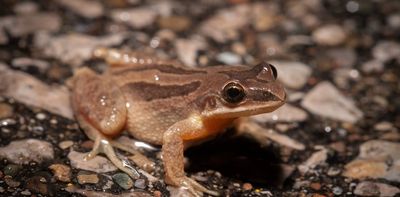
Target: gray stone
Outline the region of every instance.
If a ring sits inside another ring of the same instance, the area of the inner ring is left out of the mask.
[[[44,12],[40,13],[36,13],[27,15],[11,16],[0,17],[0,30],[4,28],[13,36],[18,37],[26,35],[37,32],[37,31],[56,32],[61,28],[61,19],[58,14],[52,13],[47,13]]]
[[[380,41],[377,45],[373,47],[372,52],[372,56],[376,59],[382,62],[384,62],[388,61],[392,59],[398,59],[396,60],[400,61],[400,45],[398,42],[390,41]]]
[[[365,181],[358,184],[354,191],[354,194],[362,196],[371,196],[390,197],[394,196],[399,193],[400,193],[400,189],[394,186],[382,183],[371,182],[369,181]]]
[[[85,157],[88,153],[82,153],[74,151],[71,151],[68,155],[68,157],[70,161],[73,168],[91,171],[99,173],[103,173],[110,172],[118,170],[117,169],[109,160],[101,156],[95,156],[93,159],[87,160],[84,159]]]
[[[13,9],[15,13],[17,13],[19,15],[23,15],[36,13],[38,10],[38,5],[36,3],[29,1],[25,2],[22,2],[15,5]]]
[[[287,87],[295,89],[299,89],[301,88],[306,84],[308,79],[312,73],[311,67],[307,65],[300,62],[283,61],[273,60],[268,62],[273,65],[277,68],[278,74],[278,80],[280,81]]]
[[[57,0],[56,2],[77,14],[83,17],[91,19],[99,17],[103,15],[104,13],[104,9],[100,1],[90,0]]]
[[[344,97],[334,85],[327,81],[323,81],[318,84],[311,90],[307,94],[302,101],[301,105],[312,113],[321,116],[329,118],[340,121],[354,123],[363,117],[363,113],[356,107],[353,101],[349,98]]]
[[[134,184],[131,178],[125,173],[116,173],[118,174],[114,174],[112,177],[114,181],[115,182],[121,187],[126,190],[127,190],[133,187]]]
[[[33,161],[39,163],[43,162],[45,160],[50,160],[54,158],[53,146],[49,142],[33,139],[23,139],[25,140],[13,141],[5,147],[0,147],[0,158],[6,159],[13,163],[21,165],[24,164],[28,164]]]
[[[347,36],[345,31],[341,26],[333,24],[329,24],[331,25],[325,25],[320,27],[313,31],[312,36],[313,40],[317,43],[321,45],[335,46],[341,44],[346,40]]]
[[[383,62],[375,59],[374,59],[363,63],[361,68],[363,72],[367,73],[378,72],[382,72],[384,70],[384,66]]]

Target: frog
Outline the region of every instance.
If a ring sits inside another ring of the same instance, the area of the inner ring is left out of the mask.
[[[239,65],[233,66],[221,65],[202,67],[187,67],[178,61],[158,58],[154,56],[139,52],[106,48],[99,48],[94,51],[94,58],[103,59],[108,65],[107,69],[100,74],[87,67],[82,67],[76,70],[70,82],[72,108],[78,123],[89,139],[94,141],[93,148],[84,159],[90,159],[103,152],[111,162],[118,168],[129,175],[133,176],[132,170],[117,155],[114,149],[120,149],[149,161],[140,151],[117,142],[115,138],[125,131],[135,139],[161,147],[161,157],[164,168],[164,180],[168,185],[185,188],[195,196],[202,196],[204,193],[218,197],[219,192],[208,189],[193,179],[187,176],[184,170],[184,151],[189,147],[214,138],[231,126],[240,126],[236,120],[254,115],[271,112],[277,109],[285,103],[286,95],[283,85],[277,80],[277,71],[274,66],[264,61],[252,66]]]

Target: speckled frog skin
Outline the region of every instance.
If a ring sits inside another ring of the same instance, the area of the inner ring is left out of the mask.
[[[187,68],[176,62],[156,59],[142,54],[131,52],[126,52],[110,49],[98,49],[95,53],[96,57],[104,58],[109,64],[107,71],[100,75],[87,68],[81,68],[74,75],[71,85],[72,94],[71,99],[74,112],[78,122],[89,138],[95,141],[94,149],[88,154],[88,160],[100,152],[104,153],[118,168],[131,175],[133,174],[115,154],[113,148],[119,148],[135,154],[141,154],[111,140],[125,130],[136,139],[146,142],[162,146],[162,158],[165,170],[165,183],[175,186],[185,187],[196,196],[200,196],[203,192],[213,195],[218,195],[216,191],[211,191],[185,175],[184,168],[184,148],[193,143],[210,139],[230,125],[236,118],[270,112],[284,104],[285,98],[284,88],[276,80],[277,75],[276,70],[272,65],[262,62],[252,67],[246,66],[218,66],[202,68]]]

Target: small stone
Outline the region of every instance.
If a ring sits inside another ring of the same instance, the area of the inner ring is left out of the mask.
[[[354,49],[348,48],[336,48],[328,51],[327,50],[327,54],[329,58],[330,63],[331,63],[337,67],[353,67],[356,62],[357,58],[357,55]]]
[[[395,29],[396,29],[400,28],[400,14],[393,14],[387,17],[387,22],[389,26]]]
[[[157,12],[150,8],[145,7],[142,7],[138,8],[120,9],[116,9],[111,12],[111,17],[114,21],[119,22],[125,23],[130,26],[137,29],[144,28],[153,24],[157,16]]]
[[[121,187],[126,190],[127,190],[133,187],[133,182],[131,178],[125,173],[116,173],[118,174],[114,174],[112,177],[114,181],[115,182]],[[135,183],[136,185],[136,182]]]
[[[89,0],[57,0],[57,2],[68,9],[72,10],[72,11],[81,16],[86,18],[93,19],[102,16],[104,13],[104,9],[102,5],[99,1]]]
[[[8,160],[13,163],[21,165],[22,164],[27,164],[32,161],[39,163],[43,162],[45,160],[50,160],[54,158],[54,153],[52,145],[48,142],[34,139],[24,139],[26,140],[13,141],[8,145],[4,147],[0,147],[0,158],[4,158]]]
[[[82,153],[74,151],[71,151],[68,155],[68,157],[71,163],[71,166],[74,168],[91,171],[98,173],[104,173],[114,171],[118,170],[117,169],[109,160],[101,156],[96,156],[90,160],[86,160],[84,159],[87,154],[88,153]]]
[[[241,63],[242,62],[241,57],[236,54],[235,54],[231,52],[225,52],[218,54],[216,58],[219,61],[227,65],[237,65]]]
[[[336,167],[330,167],[328,170],[327,175],[329,176],[333,176],[331,177],[339,175],[341,173],[341,169]]]
[[[60,181],[65,182],[70,182],[71,180],[71,171],[70,167],[62,164],[51,164],[53,165],[49,166],[49,169],[51,169],[53,173],[55,178]]]
[[[24,2],[18,3],[18,4],[14,6],[14,12],[18,14],[16,15],[24,15],[36,13],[38,10],[38,6],[37,4],[33,2],[27,1],[28,2]]]
[[[4,167],[3,171],[4,175],[8,175],[12,177],[13,177],[18,174],[18,173],[22,168],[21,166],[13,164],[8,164],[8,165]]]
[[[345,41],[347,36],[345,31],[341,26],[333,24],[329,25],[325,25],[318,28],[312,33],[312,37],[315,42],[321,45],[335,46],[341,44]]]
[[[253,187],[251,183],[244,183],[242,187],[243,189],[243,190],[247,191],[253,189]]]
[[[191,25],[191,20],[188,18],[184,16],[168,16],[166,17],[161,17],[158,21],[160,28],[165,29],[170,29],[176,32],[179,32],[187,30]]]
[[[12,177],[8,175],[6,175],[5,177],[4,175],[4,180],[6,184],[10,187],[14,187],[13,188],[20,186],[21,183],[12,179]]]
[[[336,120],[352,123],[356,122],[363,117],[363,113],[356,106],[353,101],[349,98],[344,97],[334,85],[327,81],[323,81],[318,84],[311,90],[307,94],[302,101],[301,105],[312,113],[316,115],[322,116]]]
[[[338,196],[342,195],[343,191],[344,190],[340,187],[336,186],[332,188],[332,192],[333,194]]]
[[[46,180],[44,177],[40,176],[34,176],[30,178],[29,178],[26,183],[26,188],[32,191],[34,191],[40,193],[44,195],[47,195],[48,193],[48,183],[44,182],[43,179]]]
[[[77,177],[77,179],[80,185],[81,184],[97,184],[99,182],[99,178],[98,178],[97,174],[79,174]]]
[[[51,65],[47,62],[42,60],[29,58],[30,57],[20,57],[12,60],[12,63],[13,67],[19,68],[25,70],[32,66],[36,68],[42,73],[44,73],[50,66]]]
[[[381,72],[384,70],[384,65],[382,61],[377,60],[373,59],[373,60],[368,61],[362,64],[362,68],[361,66],[362,71],[366,73]]]
[[[74,142],[70,140],[66,140],[68,141],[63,141],[59,143],[59,147],[62,149],[66,149],[70,147],[74,144]]]
[[[328,151],[326,148],[322,148],[322,149],[316,152],[315,152],[302,164],[298,166],[300,173],[304,175],[306,173],[310,170],[314,169],[315,167],[324,163],[325,163],[328,158]]]
[[[376,59],[382,62],[386,62],[392,59],[400,59],[400,45],[398,42],[390,41],[381,41],[377,43],[377,44],[372,50],[372,56]]]
[[[374,129],[378,131],[389,131],[393,129],[394,128],[392,123],[385,121],[381,122],[380,122],[374,125]]]
[[[143,189],[147,188],[146,187],[146,181],[143,179],[137,179],[134,184],[136,188]]]
[[[36,113],[36,119],[41,120],[45,120],[46,118],[46,114],[42,113],[38,113],[37,115]]]
[[[25,15],[12,16],[4,17],[0,17],[0,25],[9,32],[12,36],[17,37],[24,36],[38,31],[53,32],[57,32],[61,27],[61,19],[58,14],[52,13],[46,13],[42,12],[40,13],[31,14]]]
[[[311,188],[318,191],[318,190],[322,189],[320,188],[322,187],[320,183],[314,182],[310,184],[310,188]]]
[[[278,72],[278,80],[282,82],[285,86],[294,89],[299,89],[303,87],[307,82],[308,79],[312,73],[311,67],[307,65],[300,62],[283,61],[273,60],[268,62],[275,66]]]
[[[371,181],[366,181],[358,184],[354,191],[354,194],[362,196],[373,196],[390,197],[394,196],[399,193],[400,193],[400,189],[394,186],[382,183],[370,182]]]
[[[183,62],[184,64],[188,66],[193,67],[197,65],[196,58],[197,60],[198,51],[205,49],[207,47],[206,43],[208,43],[201,37],[193,37],[195,38],[187,39],[177,39],[175,43],[175,47],[179,60]]]
[[[159,191],[157,190],[153,192],[153,196],[156,197],[161,197],[162,195],[163,194]]]
[[[21,192],[22,195],[29,196],[32,194],[29,190],[25,190]]]
[[[344,153],[346,150],[346,144],[345,146],[344,142],[340,141],[336,142],[334,142],[330,144],[329,143],[329,147],[338,152],[339,153]]]
[[[12,116],[13,116],[14,112],[13,107],[10,105],[6,103],[0,103],[0,119],[3,119],[8,118]]]

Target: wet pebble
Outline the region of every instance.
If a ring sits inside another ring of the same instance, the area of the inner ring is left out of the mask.
[[[97,174],[79,174],[77,177],[78,183],[81,184],[97,184],[99,182],[99,178]]]
[[[146,187],[146,180],[142,179],[137,179],[134,184],[136,188],[143,189],[147,188]]]
[[[70,147],[74,144],[74,142],[70,140],[66,140],[68,141],[64,141],[60,142],[58,146],[62,149],[66,149]]]
[[[115,183],[116,183],[121,187],[126,190],[127,190],[133,187],[134,184],[131,178],[125,173],[116,173],[118,174],[114,174],[112,177]],[[136,181],[135,184],[136,186]]]
[[[154,23],[155,20],[157,16],[157,12],[150,8],[145,7],[141,7],[139,8],[118,9],[113,10],[111,13],[111,17],[114,21],[119,22],[125,23],[133,28],[137,28],[138,29],[143,28],[149,26]]]
[[[329,176],[333,176],[331,177],[339,175],[341,173],[341,169],[336,167],[330,167],[327,172],[328,177]]]
[[[57,181],[58,180],[64,182],[70,182],[71,180],[71,169],[70,167],[63,164],[51,164],[53,165],[49,166],[49,169],[51,169]]]
[[[278,80],[280,81],[287,87],[295,89],[299,89],[303,87],[306,83],[312,72],[312,71],[310,66],[300,62],[282,61],[273,60],[268,62],[273,65],[277,68],[278,74]]]
[[[367,181],[365,181],[358,184],[354,191],[354,194],[361,196],[373,196],[390,197],[394,196],[399,193],[400,193],[400,189],[394,186],[388,184],[373,182]]]
[[[333,24],[329,24],[331,25],[325,25],[318,28],[312,32],[312,39],[318,44],[323,45],[334,46],[342,44],[346,39],[347,36],[345,31],[341,26]]]
[[[398,59],[396,60],[400,61],[400,45],[398,42],[392,41],[380,41],[373,47],[372,52],[372,56],[376,59],[382,62],[386,62],[392,59]]]
[[[18,174],[18,173],[22,168],[21,166],[13,164],[8,164],[8,165],[4,167],[3,171],[4,175],[8,175],[13,177]]]
[[[356,122],[363,117],[363,113],[359,110],[352,99],[344,97],[334,85],[327,81],[323,81],[318,84],[311,90],[307,94],[301,102],[301,106],[309,110],[313,114],[329,118],[336,120],[341,121],[352,123]]]
[[[12,116],[13,116],[14,112],[13,107],[10,105],[6,103],[0,103],[0,119],[8,118]]]
[[[18,164],[27,164],[32,161],[39,163],[43,162],[45,160],[50,160],[54,158],[53,146],[48,142],[35,139],[23,139],[25,140],[13,141],[8,145],[0,148],[0,157],[8,160],[13,163]]]
[[[343,194],[343,189],[340,187],[336,186],[332,188],[332,193],[337,196],[339,196]]]
[[[345,171],[343,172],[343,176],[356,179],[373,178],[383,178],[391,181],[395,181],[400,182],[400,154],[398,154],[398,150],[400,150],[400,143],[386,141],[380,140],[373,140],[363,143],[360,147],[360,152],[357,158],[352,161],[345,166]]]
[[[219,54],[218,54],[216,58],[218,61],[223,63],[227,65],[237,65],[241,63],[241,57],[238,55],[234,53],[230,52],[223,52]]]
[[[21,192],[22,195],[29,196],[32,194],[29,190],[25,190]]]
[[[41,120],[45,120],[47,116],[45,115],[47,114],[41,113],[37,113],[36,115],[36,119]]]
[[[99,1],[87,0],[57,0],[58,3],[66,8],[83,17],[91,19],[99,17],[103,15],[104,13],[104,9],[102,5]]]
[[[68,157],[70,161],[73,168],[91,171],[99,173],[102,173],[109,172],[117,170],[117,168],[107,159],[101,156],[96,156],[92,159],[86,161],[84,158],[87,154],[88,153],[82,153],[74,151],[71,151],[68,155]]]

